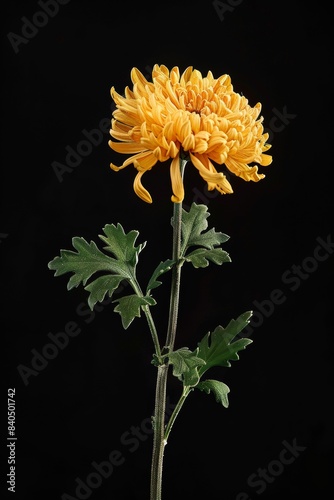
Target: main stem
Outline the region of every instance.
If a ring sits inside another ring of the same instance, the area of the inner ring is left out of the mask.
[[[164,449],[167,443],[165,436],[165,418],[166,396],[168,370],[169,366],[168,361],[164,364],[158,366],[155,399],[155,410],[153,424],[154,429],[153,448],[151,472],[150,500],[161,500],[162,490],[162,477],[163,467]],[[165,354],[173,350],[175,339],[178,315],[180,287],[181,269],[182,263],[180,259],[182,210],[182,203],[174,203],[173,214],[173,259],[175,263],[172,270],[172,275],[170,299],[169,318],[165,347],[162,354]],[[184,169],[186,164],[186,160],[180,160],[180,167],[181,177],[183,178]]]

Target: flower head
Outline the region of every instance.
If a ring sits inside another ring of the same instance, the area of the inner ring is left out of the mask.
[[[111,122],[110,134],[117,142],[110,140],[109,145],[114,151],[131,155],[121,166],[109,165],[116,171],[132,164],[138,171],[134,181],[134,189],[137,195],[145,201],[151,203],[152,198],[141,182],[142,176],[158,162],[164,162],[171,159],[170,168],[171,182],[173,194],[172,201],[176,203],[182,202],[184,195],[184,188],[180,170],[180,158],[188,158],[207,184],[208,190],[217,189],[221,194],[234,192],[224,173],[217,171],[214,164],[225,165],[229,171],[247,181],[258,181],[265,176],[259,173],[257,164],[263,166],[269,165],[273,158],[265,153],[271,146],[266,144],[269,134],[263,132],[263,117],[259,117],[261,110],[261,103],[251,107],[245,97],[233,91],[230,77],[225,74],[216,79],[210,70],[204,78],[199,71],[189,67],[180,75],[179,68],[174,66],[169,72],[167,66],[155,64],[152,73],[152,82],[149,82],[136,67],[131,70],[132,89],[125,87],[124,97],[111,88],[111,95],[116,105]]]

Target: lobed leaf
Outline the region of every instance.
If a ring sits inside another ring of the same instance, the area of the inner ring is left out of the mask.
[[[60,256],[56,257],[48,263],[48,268],[55,271],[55,277],[68,273],[72,274],[69,279],[67,289],[69,290],[82,284],[89,293],[88,300],[89,307],[93,309],[96,303],[102,301],[107,293],[110,298],[122,281],[126,280],[134,287],[136,267],[140,251],[144,248],[145,244],[135,246],[135,242],[138,236],[138,231],[131,231],[126,234],[123,228],[119,223],[117,226],[110,224],[103,228],[104,235],[98,235],[107,245],[103,248],[114,256],[113,257],[102,252],[93,241],[87,242],[83,237],[73,237],[72,243],[75,250],[60,250]],[[103,275],[98,277],[87,284],[94,274],[99,272],[106,272]],[[124,322],[128,321],[126,313]],[[145,300],[138,297],[141,300]]]
[[[161,285],[161,282],[156,279],[163,274],[171,269],[175,262],[175,261],[169,259],[161,263],[160,261],[160,263],[155,270],[152,275],[149,281],[146,292],[148,294],[149,291]]]
[[[104,226],[103,231],[106,235],[99,235],[99,238],[107,244],[104,249],[111,253],[121,262],[128,263],[134,266],[137,264],[138,259],[138,255],[145,246],[146,242],[135,247],[134,244],[140,232],[132,229],[129,233],[125,233],[122,225],[118,223],[117,226],[110,224]]]
[[[228,386],[222,382],[208,379],[199,383],[196,387],[202,391],[205,391],[208,395],[211,391],[213,393],[217,402],[222,404],[226,408],[228,408],[229,404],[228,398],[228,394],[230,390]]]
[[[88,305],[92,311],[97,302],[101,302],[104,300],[106,293],[110,298],[113,293],[118,287],[124,278],[119,275],[109,275],[101,276],[95,280],[85,287],[85,291],[86,290],[90,292],[88,299]]]
[[[179,378],[183,382],[184,386],[192,387],[197,385],[199,381],[199,377],[198,368],[206,363],[205,361],[197,356],[195,352],[190,351],[188,348],[184,347],[172,352],[168,354],[169,361],[173,366],[173,375]]]
[[[204,248],[200,248],[195,250],[186,256],[185,260],[192,263],[195,268],[204,268],[208,266],[210,261],[218,265],[220,265],[225,262],[230,262],[231,260],[228,253],[220,248],[216,248],[211,250],[208,250]]]
[[[197,356],[203,359],[206,363],[199,370],[200,378],[209,368],[217,366],[231,367],[230,361],[239,359],[238,352],[243,349],[253,341],[245,337],[232,342],[236,335],[241,332],[244,327],[249,323],[249,319],[252,315],[252,311],[247,311],[239,316],[236,320],[232,319],[226,327],[218,326],[212,333],[208,332],[200,342],[196,351]]]
[[[84,286],[90,277],[97,271],[106,271],[126,274],[127,270],[118,264],[116,260],[109,257],[101,252],[92,240],[89,244],[84,238],[78,237],[73,237],[72,243],[77,252],[69,250],[60,250],[60,256],[56,257],[48,263],[48,268],[55,271],[55,276],[59,276],[71,272],[75,274],[69,279],[68,286],[68,290],[78,286],[81,282]]]
[[[192,246],[201,246],[210,250],[219,245],[227,241],[230,237],[225,234],[220,232],[216,232],[214,228],[213,228],[208,231],[204,232],[208,226],[207,219],[210,214],[207,209],[207,205],[198,205],[194,202],[190,208],[189,212],[182,210],[182,229],[181,233],[182,237],[181,252],[184,256],[187,249]]]
[[[122,297],[114,301],[119,303],[114,309],[114,311],[120,313],[123,327],[125,329],[127,329],[134,319],[136,317],[140,317],[141,308],[144,306],[149,305],[151,306],[156,304],[155,300],[149,296],[143,297],[136,295],[127,295],[129,296]]]

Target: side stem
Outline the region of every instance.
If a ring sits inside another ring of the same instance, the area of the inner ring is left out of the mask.
[[[175,407],[173,412],[167,424],[164,436],[164,437],[166,444],[173,425],[185,401],[187,397],[191,391],[191,387],[184,387],[182,394],[178,402]]]

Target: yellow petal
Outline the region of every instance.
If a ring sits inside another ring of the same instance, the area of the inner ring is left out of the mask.
[[[135,193],[144,201],[148,203],[152,203],[152,199],[150,194],[143,186],[141,182],[141,178],[144,173],[144,171],[139,171],[141,172],[138,172],[135,178],[133,185]]]
[[[157,163],[158,159],[152,152],[143,152],[143,153],[136,155],[135,154],[134,161],[133,160],[134,165],[137,169],[145,171],[149,170]]]
[[[261,156],[261,162],[260,162],[262,166],[267,166],[271,164],[272,162],[272,157],[271,155],[263,154]]]
[[[183,201],[184,197],[184,188],[180,170],[180,160],[178,155],[172,160],[170,168],[170,172],[171,180],[173,195],[171,199],[173,203],[179,203]]]
[[[193,150],[195,147],[195,138],[193,134],[190,134],[183,140],[183,144],[182,144],[184,151]]]
[[[126,142],[124,143],[114,142],[110,140],[109,139],[108,144],[114,151],[121,153],[130,153],[128,154],[137,153],[143,151],[143,145],[141,144],[131,142],[127,143]]]
[[[224,174],[216,171],[214,167],[208,158],[204,155],[200,156],[196,156],[190,153],[190,157],[193,164],[198,170],[203,179],[209,184],[207,185],[214,184],[219,186],[221,191],[225,193],[231,193],[233,192],[232,188],[230,184],[227,180]]]
[[[226,165],[229,170],[236,175],[246,181],[251,181],[256,182],[264,178],[266,176],[263,174],[258,174],[258,166],[249,167],[246,163],[239,162],[232,158],[228,158],[226,161]]]

